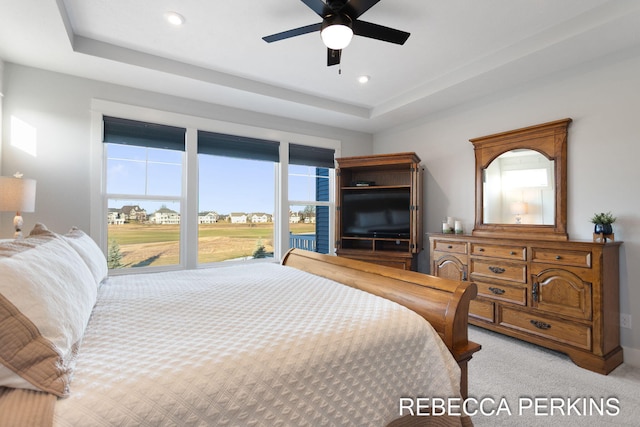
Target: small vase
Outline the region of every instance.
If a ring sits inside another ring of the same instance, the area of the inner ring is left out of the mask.
[[[608,235],[613,233],[612,225],[610,224],[595,224],[594,231],[594,233],[599,234],[603,234]]]

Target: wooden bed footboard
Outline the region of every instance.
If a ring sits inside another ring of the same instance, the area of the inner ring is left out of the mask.
[[[282,264],[339,282],[344,284],[394,301],[416,312],[428,321],[442,338],[461,368],[461,396],[466,399],[468,391],[467,378],[467,364],[475,352],[481,349],[480,345],[468,340],[468,320],[469,302],[477,296],[477,287],[474,283],[449,280],[421,273],[393,268],[346,258],[316,253],[298,249],[290,249],[282,259]]]

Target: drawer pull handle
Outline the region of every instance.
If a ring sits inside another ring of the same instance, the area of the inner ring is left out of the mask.
[[[501,295],[505,293],[505,290],[498,288],[492,287],[487,288],[494,294],[497,295]]]
[[[452,245],[447,245],[449,246],[446,248],[451,249],[454,247]]]
[[[554,258],[557,260],[561,260],[563,258],[559,255],[558,255]]]
[[[533,324],[536,328],[546,330],[551,328],[551,325],[547,323],[536,320],[530,320],[530,323]]]
[[[505,269],[503,268],[492,266],[490,266],[489,269],[492,272],[496,274],[501,274],[505,272]]]
[[[516,252],[515,251],[511,251],[510,254],[511,255],[516,255]]]
[[[483,248],[479,248],[479,250],[478,248],[479,252],[483,252],[486,250]]]
[[[532,293],[532,298],[534,302],[538,302],[539,298],[539,284],[538,282],[534,282],[533,284]]]

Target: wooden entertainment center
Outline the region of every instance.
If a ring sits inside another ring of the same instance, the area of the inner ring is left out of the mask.
[[[423,169],[420,165],[420,158],[414,153],[397,153],[391,154],[338,158],[336,174],[336,255],[412,271],[417,268],[416,255],[423,249],[422,190]]]

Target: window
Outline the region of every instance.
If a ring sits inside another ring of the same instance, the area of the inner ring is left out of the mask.
[[[506,188],[548,187],[548,169],[521,169],[519,170],[505,170],[502,175],[502,178],[504,182],[503,186]]]
[[[278,142],[203,131],[198,131],[199,190],[198,235],[198,263],[205,263],[232,260],[248,260],[256,258],[273,258],[274,248],[274,232],[275,194],[276,186],[275,179],[280,147]]]
[[[110,268],[133,268],[153,266],[174,266],[180,264],[180,233],[183,164],[185,129],[109,117],[104,117],[104,138],[106,158],[106,176],[108,264]]]
[[[293,144],[289,144],[289,222],[289,247],[303,249],[323,253],[329,253],[332,247],[330,237],[332,220],[331,211],[331,195],[334,161],[334,150]]]
[[[103,174],[92,179],[91,232],[108,256],[113,272],[124,272],[192,268],[218,261],[247,261],[256,258],[279,259],[290,246],[290,211],[300,212],[300,222],[292,232],[299,239],[305,237],[311,245],[306,247],[320,252],[332,252],[333,184],[333,158],[340,148],[339,141],[209,120],[94,99],[92,130],[92,165]],[[120,114],[135,118],[153,117],[156,123],[118,118]],[[201,129],[220,129],[228,132],[218,133]],[[300,145],[289,142],[296,139],[303,141]]]

